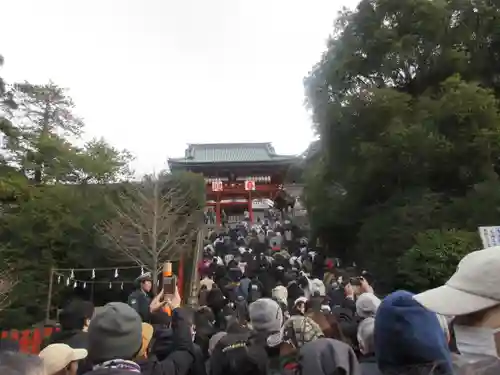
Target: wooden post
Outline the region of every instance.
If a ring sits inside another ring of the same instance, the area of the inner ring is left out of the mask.
[[[51,267],[50,270],[49,281],[48,288],[48,292],[46,310],[46,314],[45,319],[46,323],[49,321],[50,317],[50,313],[52,298],[53,288],[54,268],[55,267]]]
[[[201,260],[203,256],[203,243],[205,236],[205,228],[203,228],[198,230],[195,252],[193,258],[193,267],[191,272],[190,291],[188,298],[188,305],[195,308],[198,304],[198,296],[200,277],[199,279],[198,265]]]

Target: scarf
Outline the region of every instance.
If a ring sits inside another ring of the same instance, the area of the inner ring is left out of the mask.
[[[123,370],[128,372],[140,374],[141,370],[140,366],[136,363],[132,361],[129,361],[120,359],[117,359],[113,360],[107,361],[101,364],[94,366],[94,370],[103,368],[104,369],[118,369]]]
[[[284,370],[294,372],[298,370],[299,368],[299,360],[297,355],[295,354],[290,354],[292,355],[280,356],[280,368]]]

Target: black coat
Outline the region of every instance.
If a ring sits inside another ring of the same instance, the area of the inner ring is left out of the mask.
[[[155,354],[154,349],[148,359],[137,361],[141,369],[141,375],[188,375],[193,367],[195,356],[196,355],[194,346],[192,342],[189,324],[186,320],[182,309],[175,309],[172,318],[172,328],[169,335],[161,335],[155,338],[157,344],[164,344],[164,347],[170,347],[170,351],[166,357],[160,360]],[[130,375],[131,372],[118,369],[98,368],[85,374],[86,375]]]
[[[129,296],[127,301],[128,305],[135,309],[141,317],[143,322],[150,323],[150,307],[151,300],[150,296],[140,289],[139,289],[132,292]]]
[[[84,349],[88,350],[88,333],[81,330],[63,330],[53,333],[52,335],[44,339],[42,343],[41,348],[42,349],[51,344],[62,343],[67,345],[74,349]],[[87,359],[79,361],[78,374],[83,374],[91,370],[92,367],[90,363]]]

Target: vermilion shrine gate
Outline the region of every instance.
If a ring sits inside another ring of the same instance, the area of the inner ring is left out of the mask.
[[[274,199],[282,189],[285,176],[290,166],[298,159],[294,156],[277,155],[271,143],[232,143],[230,144],[190,144],[186,150],[184,158],[172,158],[168,161],[171,171],[186,170],[204,175],[206,184],[206,197],[207,205],[215,208],[217,225],[221,223],[221,210],[239,213],[248,210],[251,222],[254,218],[253,203],[254,199]]]

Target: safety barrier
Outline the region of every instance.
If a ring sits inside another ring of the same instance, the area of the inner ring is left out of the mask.
[[[42,327],[19,331],[18,330],[4,331],[1,332],[1,339],[9,338],[19,342],[19,344],[21,351],[27,353],[38,354],[40,350],[40,347],[44,338],[51,336],[55,332],[59,331],[59,328],[51,327]]]

